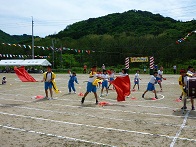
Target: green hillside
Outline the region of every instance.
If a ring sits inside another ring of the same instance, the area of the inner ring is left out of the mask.
[[[31,35],[25,35],[27,34],[19,35],[10,35],[6,33],[1,30],[0,31],[0,43],[17,43],[29,40],[31,40]]]
[[[164,17],[159,14],[153,14],[150,12],[137,10],[131,10],[123,13],[119,13],[109,14],[109,15],[97,18],[91,18],[87,20],[75,23],[72,25],[67,26],[63,31],[61,31],[56,35],[53,36],[55,37],[62,38],[66,36],[74,39],[78,39],[84,36],[91,34],[101,35],[105,34],[114,35],[122,33],[127,33],[127,35],[136,36],[141,36],[149,34],[157,36],[158,35],[165,33],[170,33],[171,36],[176,37],[180,37],[180,35],[186,32],[193,31],[191,30],[195,29],[196,23],[196,21],[186,22],[180,22],[168,17]]]

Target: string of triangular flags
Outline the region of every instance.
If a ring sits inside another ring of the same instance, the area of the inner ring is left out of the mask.
[[[9,54],[0,54],[0,58],[30,58],[33,56],[31,55],[23,55]],[[50,58],[50,56],[45,56],[35,55],[34,58],[42,58],[43,59]]]
[[[196,29],[195,31],[193,31],[187,34],[185,37],[178,40],[175,42],[178,44],[184,41],[190,36],[194,33],[196,33]]]
[[[59,51],[74,51],[78,53],[85,53],[90,54],[92,51],[94,53],[96,51],[90,50],[84,50],[69,48],[65,47],[59,48],[55,48],[51,46],[50,47],[38,46],[34,46],[34,48],[39,48],[40,49],[41,48],[43,50],[53,50],[58,52]],[[17,46],[23,48],[21,47],[32,49],[32,46],[31,45],[27,45],[15,44],[5,43],[1,43],[6,46],[6,45],[11,46]]]

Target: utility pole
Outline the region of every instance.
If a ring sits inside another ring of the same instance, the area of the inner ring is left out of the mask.
[[[61,43],[61,51],[60,49],[61,53],[61,57],[60,55],[61,63],[61,69],[63,67],[63,63],[62,56],[62,52],[63,48]]]
[[[33,27],[34,24],[33,17],[32,15],[32,59],[34,59],[34,40]]]
[[[54,70],[54,40],[52,38],[52,49],[53,47],[52,57],[53,61],[52,62],[52,67]]]

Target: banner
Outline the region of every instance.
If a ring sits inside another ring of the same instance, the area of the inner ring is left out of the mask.
[[[148,57],[130,57],[130,62],[148,62]]]

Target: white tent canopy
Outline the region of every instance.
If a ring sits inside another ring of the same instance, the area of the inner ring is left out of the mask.
[[[27,59],[25,60],[1,60],[0,62],[0,66],[47,66],[52,64],[46,59]]]

